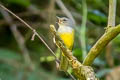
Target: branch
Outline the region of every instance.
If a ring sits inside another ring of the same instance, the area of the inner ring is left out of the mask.
[[[84,59],[83,64],[83,65],[87,65],[87,66],[92,64],[94,60],[100,53],[110,41],[116,37],[120,32],[120,25],[115,26],[117,27],[110,27],[107,32],[104,33],[104,34],[96,43],[91,49],[88,54],[86,58]]]
[[[71,51],[67,48],[61,39],[56,31],[55,27],[53,26],[55,25],[50,25],[50,28],[53,35],[55,39],[56,43],[56,44],[62,51],[66,57],[67,57],[71,67],[72,67],[73,71],[73,72],[75,76],[78,80],[98,80],[96,78],[93,70],[92,67],[88,66],[84,66],[73,56]]]
[[[55,58],[57,63],[58,62],[59,64],[59,59],[58,59],[53,51],[42,38],[36,31],[36,30],[32,28],[32,27],[19,17],[12,12],[1,4],[0,3],[0,7],[7,11],[8,12],[19,20],[31,30],[32,30],[34,34],[33,33],[33,37],[35,34],[44,44],[53,55]],[[32,37],[32,39],[33,39],[33,38]]]

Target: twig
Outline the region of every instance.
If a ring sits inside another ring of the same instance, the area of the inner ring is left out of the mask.
[[[29,53],[24,43],[25,42],[23,37],[17,29],[17,27],[14,23],[13,25],[13,21],[9,14],[4,10],[2,9],[0,9],[1,12],[6,21],[11,27],[10,28],[19,46],[19,47],[23,53],[24,59],[26,64],[29,64],[32,70],[35,68],[35,67],[30,58]]]
[[[1,9],[2,8],[11,14],[23,23],[30,29],[31,29],[36,36],[42,41],[47,48],[48,48],[55,58],[58,63],[59,61],[56,56],[54,52],[52,50],[42,38],[36,31],[36,30],[32,28],[32,27],[19,17],[9,10],[1,4],[0,5]]]
[[[111,27],[115,26],[115,22],[116,10],[116,0],[109,0],[109,11],[108,22],[108,26],[112,26]]]
[[[65,7],[64,3],[60,0],[56,0],[56,2],[61,9],[64,13],[65,15],[66,13],[66,16],[70,18],[73,22],[75,25],[75,20],[69,10]]]
[[[96,43],[90,50],[86,58],[84,59],[83,64],[84,65],[91,65],[96,57],[97,57],[107,44],[113,39],[120,33],[120,25],[115,26],[117,27],[110,27],[107,32],[106,31],[103,35]]]

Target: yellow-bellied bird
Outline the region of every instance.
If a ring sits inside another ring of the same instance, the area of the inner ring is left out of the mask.
[[[57,16],[58,20],[57,22],[59,27],[57,31],[60,37],[63,41],[67,48],[72,51],[73,46],[74,42],[74,24],[71,19],[64,17],[58,17]],[[60,63],[59,70],[66,71],[67,71],[69,64],[69,63],[63,52],[62,51],[60,58]]]

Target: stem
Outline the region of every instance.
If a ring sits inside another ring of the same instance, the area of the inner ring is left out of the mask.
[[[86,32],[85,34],[86,30],[86,26],[87,16],[87,9],[86,0],[84,0],[82,1],[83,7],[83,14],[81,27],[80,31],[80,35],[79,40],[81,41],[81,45],[82,49],[83,59],[85,58],[87,54],[86,47],[86,37],[85,39],[86,35]]]
[[[115,22],[116,10],[116,0],[109,0],[109,11],[108,22],[108,26],[115,26]]]

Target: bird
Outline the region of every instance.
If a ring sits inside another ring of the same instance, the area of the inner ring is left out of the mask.
[[[58,24],[58,27],[57,32],[61,39],[64,43],[67,48],[68,48],[71,52],[74,44],[74,34],[75,36],[74,26],[75,26],[72,20],[66,17],[58,17],[57,15],[57,19],[58,19],[56,23]],[[67,71],[69,67],[69,63],[66,56],[65,56],[63,52],[61,52],[60,57],[60,61],[59,70],[62,71]]]

